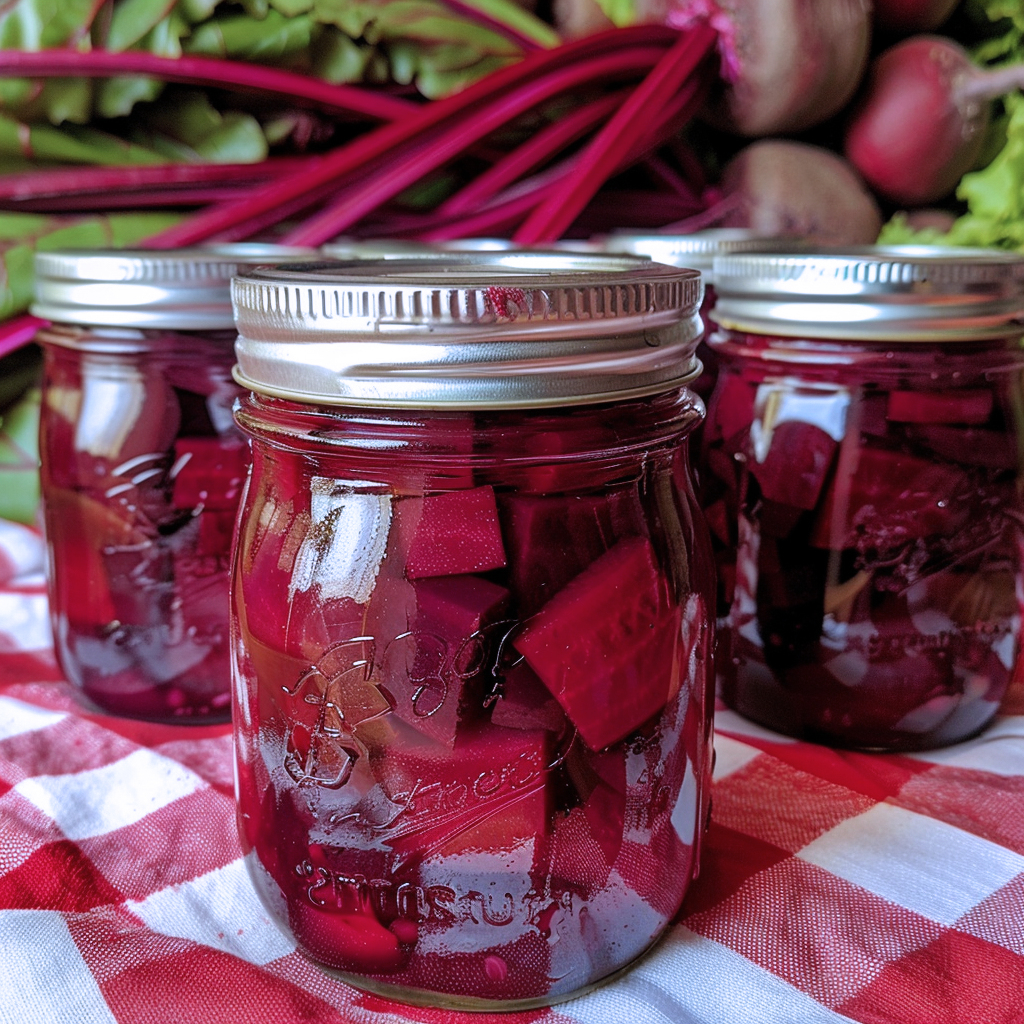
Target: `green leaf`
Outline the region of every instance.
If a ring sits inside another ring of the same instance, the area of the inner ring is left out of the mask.
[[[287,17],[292,17],[309,12],[314,8],[314,0],[270,0],[270,6],[278,11]]]
[[[38,467],[38,431],[41,391],[34,386],[18,402],[4,410],[0,420],[0,517],[29,525],[37,525],[40,490]]]
[[[254,163],[265,160],[269,151],[267,140],[258,121],[250,114],[233,111],[222,112],[216,109],[204,93],[190,90],[166,95],[161,102],[141,113],[136,120],[132,137],[167,160],[178,162]]]
[[[313,19],[305,14],[289,19],[276,10],[270,10],[263,20],[258,21],[243,15],[230,15],[211,20],[196,28],[184,45],[186,53],[237,58],[252,61],[272,62],[307,50],[310,44],[313,27]]]
[[[27,125],[0,114],[0,153],[18,156],[31,156],[38,159],[83,164],[108,166],[156,164],[166,162],[159,154],[128,142],[113,135],[84,126],[66,125],[60,128],[49,125]]]
[[[94,0],[15,0],[4,5],[0,17],[0,48],[32,51],[66,45],[74,39],[81,45],[88,40],[88,31],[95,15],[97,6]]]
[[[353,39],[333,26],[318,26],[314,33],[310,50],[311,72],[321,79],[334,83],[350,83],[362,80],[367,70],[367,66],[374,53],[371,47],[358,45]]]
[[[194,25],[207,19],[212,15],[221,0],[179,0],[176,10],[186,22]]]
[[[161,22],[167,19],[173,7],[173,0],[120,0],[113,6],[111,18],[102,39],[93,40],[98,45],[105,49],[117,52],[128,49],[139,42]]]

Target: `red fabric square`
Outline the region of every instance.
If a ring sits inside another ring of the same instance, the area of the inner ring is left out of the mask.
[[[770,756],[761,756],[715,783],[713,814],[719,824],[794,853],[842,821],[864,812],[876,803],[874,799],[793,767]]]
[[[688,892],[683,905],[681,919],[689,925],[689,917],[714,907],[732,895],[753,875],[774,866],[789,856],[786,851],[723,826],[714,816],[717,808],[713,807],[713,814],[711,825],[702,842],[700,873]]]
[[[978,770],[941,766],[911,781],[892,803],[945,822],[1024,854],[1024,815],[1020,812],[1024,801],[1024,778],[1003,776]]]
[[[123,895],[112,887],[76,845],[67,840],[60,840],[43,846],[12,870],[0,876],[0,907],[7,909],[43,909],[73,912],[84,911],[96,906],[119,902]]]
[[[956,922],[957,929],[1002,946],[1024,956],[1024,874],[994,893]],[[1022,993],[1022,1008],[1024,1008],[1024,993]]]
[[[233,803],[215,790],[202,789],[159,810],[132,825],[107,834],[80,841],[79,845],[108,880],[132,900],[142,900],[154,892],[176,883],[190,880],[229,863],[241,856]]]
[[[79,950],[96,979],[114,1017],[125,1024],[210,1024],[214,1021],[230,1021],[234,1024],[287,1024],[304,1021],[320,1024],[343,1024],[344,1019],[318,999],[298,987],[247,962],[187,940],[158,935],[131,923],[127,914],[116,912],[69,918],[69,928]]]
[[[925,948],[913,951],[887,967],[858,995],[836,1008],[842,1013],[864,1024],[1008,1024],[1021,1021],[1024,1013],[1024,959],[1004,949],[958,931],[948,931]]]
[[[749,879],[728,900],[704,913],[687,918],[686,925],[694,931],[737,952],[829,1007],[837,1007],[878,976],[890,963],[935,941],[943,927],[793,857]]]
[[[133,752],[137,746],[112,732],[78,717],[70,716],[52,725],[13,736],[0,744],[0,757],[16,762],[26,776],[60,775],[89,770],[111,764]]]

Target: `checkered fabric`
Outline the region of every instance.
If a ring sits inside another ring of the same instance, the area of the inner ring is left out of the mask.
[[[850,1020],[874,1024],[1009,1024],[1024,1021],[1024,713],[1019,690],[995,724],[978,740],[912,758],[841,752],[787,740],[719,712],[713,814],[701,874],[665,941],[625,976],[585,997],[545,1011],[500,1015],[502,1021],[595,1024],[697,1023],[816,1024]],[[413,1009],[360,993],[319,973],[267,917],[250,886],[235,834],[229,727],[158,727],[85,712],[56,667],[50,646],[39,537],[27,529],[0,523],[0,1021],[4,1024],[227,1024],[479,1022],[490,1015]]]

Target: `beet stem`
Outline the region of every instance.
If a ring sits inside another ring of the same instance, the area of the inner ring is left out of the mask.
[[[375,208],[430,172],[453,159],[476,142],[520,115],[552,97],[569,93],[593,80],[603,81],[640,70],[656,62],[660,51],[653,48],[629,47],[538,76],[475,111],[473,117],[460,120],[416,148],[413,153],[392,151],[386,171],[371,176],[365,184],[348,191],[321,214],[310,219],[284,237],[285,244],[316,245],[335,237]]]
[[[623,102],[624,94],[620,92],[596,100],[561,117],[499,160],[440,206],[437,213],[454,216],[472,211],[504,188],[541,164],[587,132],[591,127],[612,113]]]
[[[694,92],[694,101],[704,85],[705,76],[695,74],[713,51],[718,37],[716,32],[706,24],[699,23],[681,36],[586,149],[582,169],[534,211],[514,236],[516,241],[525,244],[536,244],[557,239],[579,214],[611,173],[621,158],[622,151],[630,148],[645,135],[651,123],[652,112],[656,117],[666,102],[685,85]]]
[[[678,35],[664,26],[645,25],[599,33],[549,50],[536,51],[517,63],[498,70],[455,94],[422,106],[391,124],[381,126],[326,155],[317,168],[255,191],[246,202],[216,206],[147,241],[152,247],[166,248],[197,243],[222,235],[258,216],[265,216],[278,207],[366,164],[416,136],[429,133],[435,126],[450,118],[464,117],[475,106],[494,96],[504,96],[543,72],[629,46],[666,46]]]
[[[27,313],[23,313],[0,323],[0,358],[22,347],[32,341],[37,331],[49,325],[49,322]]]
[[[51,49],[39,51],[0,50],[0,77],[115,77],[134,75],[187,84],[280,94],[290,100],[310,103],[327,112],[357,114],[379,121],[394,121],[420,108],[420,104],[375,91],[344,85],[336,85],[296,73],[244,62],[192,56],[167,58],[141,51],[114,52],[97,50],[83,52],[67,49]]]

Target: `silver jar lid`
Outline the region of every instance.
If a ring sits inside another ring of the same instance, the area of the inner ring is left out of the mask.
[[[879,341],[951,341],[1006,337],[1023,332],[1017,321],[1024,315],[1024,255],[992,250],[925,246],[856,247],[811,253],[733,254],[715,257],[714,271],[717,299],[714,316],[720,327],[776,336]]]
[[[257,243],[215,245],[179,250],[97,250],[71,249],[36,253],[35,260],[35,299],[30,312],[53,323],[97,327],[182,330],[229,330],[234,326],[230,294],[230,280],[241,266],[315,257],[314,249]]]
[[[301,402],[382,407],[509,408],[591,403],[653,393],[686,383],[700,370],[694,352],[702,327],[698,312],[703,289],[699,274],[622,256],[530,251],[446,254],[430,259],[356,261],[252,268],[241,271],[232,286],[238,332],[235,380],[254,391]]]
[[[678,267],[689,267],[699,270],[707,283],[713,283],[713,261],[716,256],[737,252],[763,252],[796,249],[799,240],[768,236],[743,228],[719,228],[684,234],[614,232],[602,237],[601,246],[605,252],[624,253],[647,257],[655,261]]]

